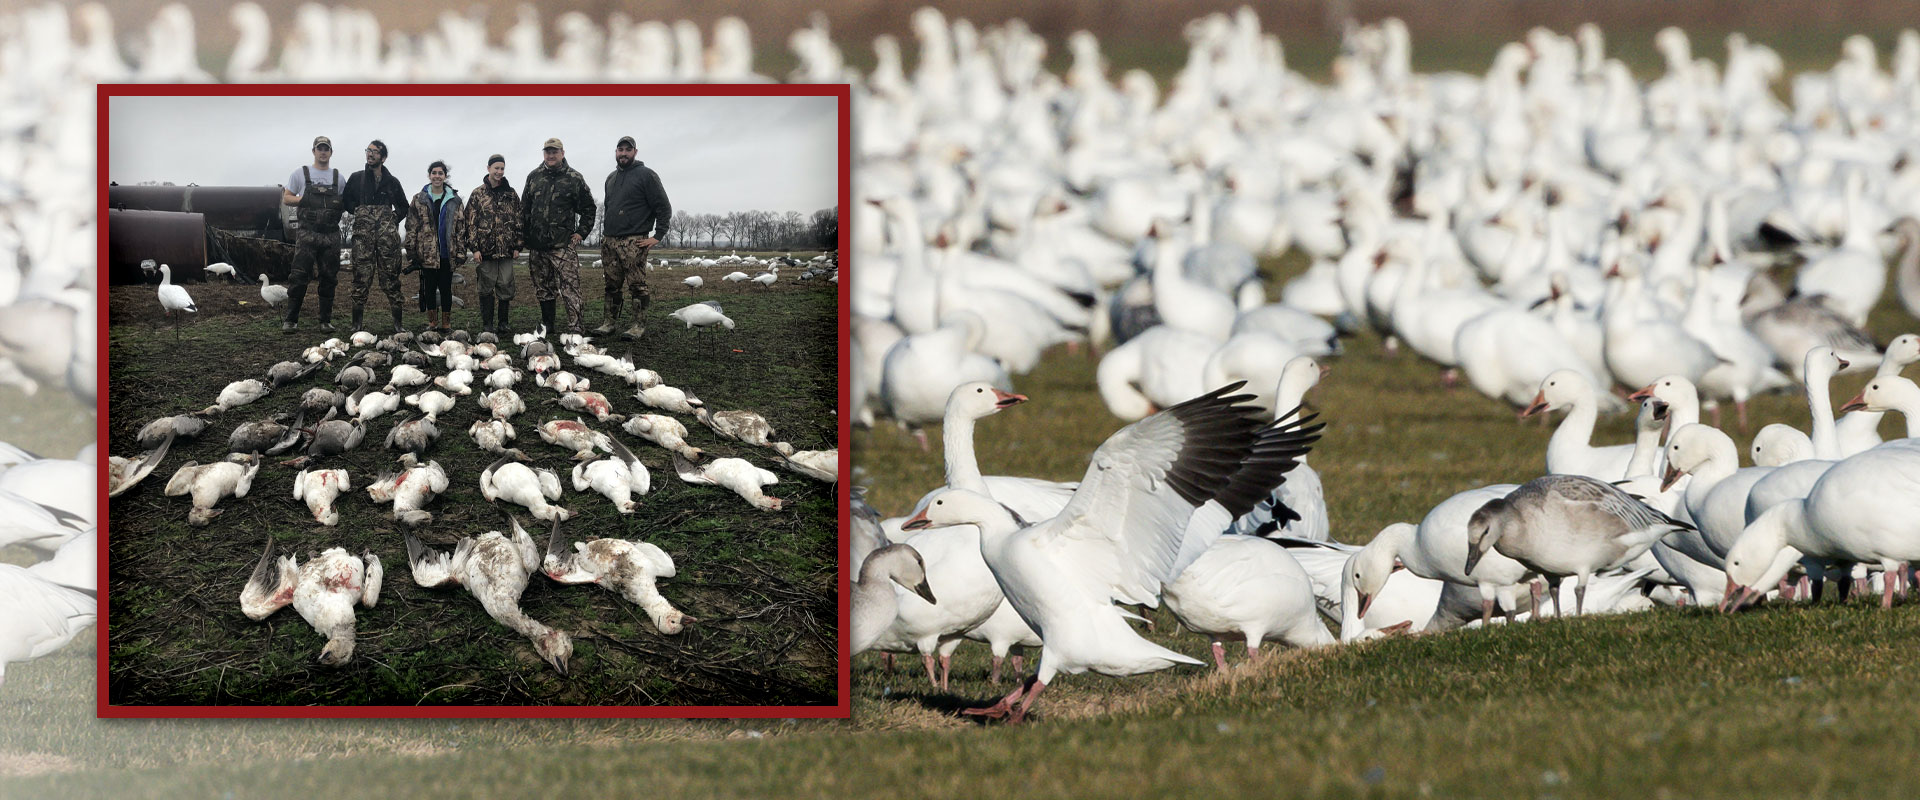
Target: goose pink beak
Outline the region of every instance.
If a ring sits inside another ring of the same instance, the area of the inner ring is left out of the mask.
[[[1670,465],[1666,468],[1661,485],[1661,492],[1667,492],[1679,479],[1684,473]]]
[[[997,389],[993,390],[996,400],[996,409],[1004,409],[1029,400],[1027,396],[1005,392]]]
[[[902,530],[920,530],[931,526],[930,520],[927,517],[924,509],[902,524]]]
[[[1545,411],[1547,410],[1548,404],[1543,391],[1537,393],[1535,398],[1527,408],[1520,412],[1519,417],[1523,419]]]
[[[1863,410],[1867,408],[1867,403],[1864,397],[1864,391],[1858,394],[1839,409],[1843,413],[1858,410]]]
[[[1641,402],[1653,396],[1654,389],[1654,385],[1650,384],[1629,395],[1627,399],[1632,402]]]

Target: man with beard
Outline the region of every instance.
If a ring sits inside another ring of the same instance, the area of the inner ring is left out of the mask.
[[[297,332],[299,315],[309,282],[317,276],[319,307],[316,319],[321,330],[333,331],[330,320],[339,264],[340,235],[339,222],[344,210],[342,179],[338,170],[330,167],[332,149],[328,136],[317,136],[312,143],[313,162],[294,171],[283,189],[283,204],[297,207],[293,262],[286,284],[288,294],[287,313],[282,329],[285,333]]]
[[[607,176],[605,186],[606,216],[604,226],[605,320],[593,333],[605,335],[616,331],[622,307],[623,291],[629,283],[636,306],[632,325],[621,336],[625,339],[638,339],[645,331],[644,313],[651,300],[645,276],[648,251],[666,236],[672,209],[657,173],[636,159],[636,141],[628,135],[618,139],[615,150],[616,169]]]
[[[556,300],[564,300],[567,308],[566,332],[581,334],[581,303],[576,246],[591,233],[596,217],[596,205],[584,178],[567,164],[563,144],[558,138],[549,138],[543,145],[543,164],[531,172],[525,181],[522,208],[524,244],[529,251],[529,267],[537,298],[541,304],[543,321],[549,330],[555,330]]]
[[[395,333],[403,331],[400,274],[400,242],[397,225],[410,203],[399,181],[384,167],[388,154],[387,145],[374,139],[365,150],[367,167],[349,177],[344,193],[345,211],[353,215],[352,228],[353,237],[352,260],[354,275],[352,327],[356,331],[361,329],[364,308],[374,277],[379,276],[382,291],[389,302]]]

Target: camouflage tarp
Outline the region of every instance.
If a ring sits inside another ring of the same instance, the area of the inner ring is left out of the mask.
[[[256,283],[260,274],[267,274],[275,284],[284,283],[292,266],[293,245],[281,240],[246,236],[208,225],[207,230],[207,251],[210,262],[224,261],[233,265],[239,278]]]

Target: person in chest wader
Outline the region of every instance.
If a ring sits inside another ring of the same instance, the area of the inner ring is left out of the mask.
[[[551,330],[555,329],[556,301],[566,303],[567,323],[561,331],[582,334],[577,245],[592,231],[596,218],[597,205],[581,174],[567,165],[563,143],[557,138],[549,138],[543,145],[543,164],[529,174],[524,184],[522,215],[524,243],[529,252],[529,267],[537,298],[541,304],[544,324]]]
[[[295,220],[294,257],[286,285],[288,291],[287,312],[281,331],[289,333],[299,330],[299,316],[309,282],[317,277],[319,306],[316,317],[320,329],[328,331],[335,330],[330,320],[339,264],[341,241],[339,223],[344,211],[341,176],[338,170],[330,167],[332,149],[328,136],[317,136],[312,143],[313,163],[294,170],[283,190],[283,203],[297,208]]]
[[[593,333],[610,334],[618,328],[624,289],[635,300],[633,324],[621,335],[623,339],[638,340],[645,332],[645,312],[651,300],[645,274],[649,250],[667,236],[671,212],[671,206],[657,173],[636,158],[637,150],[633,137],[623,136],[617,141],[614,153],[616,168],[605,180],[606,210],[604,228],[605,321]]]
[[[365,304],[373,281],[377,275],[390,307],[395,333],[404,330],[402,323],[399,222],[408,206],[408,200],[398,180],[384,166],[388,156],[387,145],[374,139],[365,150],[367,167],[349,177],[344,194],[345,210],[353,215],[352,228],[353,235],[352,262],[354,273],[353,302],[353,328],[360,331]]]
[[[442,161],[435,160],[428,168],[429,183],[414,197],[410,205],[407,226],[406,249],[414,264],[420,268],[419,308],[427,314],[428,328],[451,332],[452,274],[464,262],[465,250],[458,246],[461,236],[458,229],[461,216],[462,202],[456,191],[445,184],[449,167]]]

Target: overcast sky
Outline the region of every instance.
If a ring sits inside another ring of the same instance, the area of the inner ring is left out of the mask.
[[[437,158],[450,165],[449,183],[466,196],[482,179],[489,154],[505,156],[508,180],[518,189],[540,160],[542,143],[551,136],[564,140],[568,163],[582,173],[598,201],[613,163],[613,147],[622,134],[635,137],[638,159],[658,173],[675,211],[706,213],[753,210],[810,212],[835,206],[838,195],[838,136],[834,97],[435,97],[112,97],[109,112],[110,180],[126,185],[150,181],[232,186],[280,185],[302,164],[310,164],[313,136],[328,135],[336,151],[332,165],[346,175],[363,168],[366,143],[378,138],[389,146],[389,166],[410,195],[427,183],[427,165]]]

